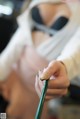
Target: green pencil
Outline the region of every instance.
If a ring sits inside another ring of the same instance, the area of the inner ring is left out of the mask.
[[[44,104],[45,96],[47,90],[48,84],[48,80],[45,80],[44,86],[42,92],[39,104],[37,110],[36,114],[35,119],[40,119],[41,117],[42,112]]]

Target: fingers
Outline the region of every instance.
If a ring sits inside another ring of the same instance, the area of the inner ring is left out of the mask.
[[[3,88],[5,90],[7,88],[6,83],[8,80],[6,79],[7,80],[0,81],[0,94],[2,94]]]
[[[7,109],[6,111],[9,116],[10,117],[14,119],[19,119],[17,118],[21,119],[24,118],[24,115],[27,108],[25,97],[25,95],[23,91],[23,95],[21,91],[19,92],[17,91],[11,95],[10,104]]]
[[[50,63],[49,66],[45,69],[44,69],[43,73],[42,73],[38,76],[40,77],[36,79],[36,89],[39,96],[41,95],[42,89],[44,85],[40,79],[41,77],[42,81],[44,78],[45,80],[50,79],[48,83],[48,89],[46,93],[46,99],[49,100],[47,99],[58,98],[59,97],[67,94],[67,89],[70,84],[70,80],[69,82],[68,77],[65,66],[63,65],[64,64],[58,61],[54,61]]]
[[[10,95],[10,87],[6,84],[2,84],[1,93],[1,94],[4,98],[5,99],[8,101],[9,101]]]
[[[20,81],[18,80],[16,80],[16,82],[14,86],[11,91],[9,101],[10,103],[6,111],[10,118],[14,117],[12,118],[14,119],[20,119],[24,118],[24,114],[26,113],[27,107],[27,96],[26,91],[24,87]]]
[[[37,93],[40,98],[41,94],[44,84],[43,81],[41,81],[36,75],[35,87]]]
[[[48,66],[43,72],[41,76],[41,79],[48,79],[58,71],[60,67],[59,63],[57,61],[53,61],[51,62],[50,62]]]
[[[8,118],[13,119],[17,119],[21,117],[18,115],[20,113],[16,112],[15,114],[14,108],[16,111],[16,106],[14,104],[10,104],[7,108],[6,112],[8,116]],[[14,106],[13,107],[13,105],[14,105]],[[18,113],[18,114],[17,115],[17,113]]]
[[[62,85],[64,85],[63,81],[60,88],[60,85],[61,81],[60,83],[54,82],[57,80],[50,80],[48,86],[48,88],[46,94],[46,99],[49,100],[47,99],[57,98],[67,94],[67,86],[70,84],[68,83],[67,82],[65,86]],[[41,96],[41,93],[44,85],[43,81],[39,80],[37,76],[36,80],[36,84],[35,85],[36,91],[39,97]],[[58,87],[58,85],[59,85],[59,86]]]
[[[40,87],[38,81],[38,77],[36,75],[35,84],[35,89],[39,97],[40,97],[41,93],[40,91]]]
[[[45,100],[47,101],[52,99],[59,98],[67,94],[68,90],[66,89],[62,90],[58,89],[48,89],[46,95]]]
[[[59,88],[63,89],[66,88],[70,85],[70,81],[69,80],[64,78],[65,77],[58,77],[58,78],[53,80],[49,80],[48,87],[48,88],[52,89],[52,88],[56,89],[55,88],[61,89]]]
[[[47,96],[45,97],[45,101],[47,101],[53,99],[60,98],[62,96],[60,95],[56,95],[54,96]]]
[[[48,89],[46,93],[46,96],[51,96],[62,95],[66,95],[67,93],[67,89]]]

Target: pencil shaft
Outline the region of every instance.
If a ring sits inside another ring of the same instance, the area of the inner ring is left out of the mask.
[[[43,88],[40,100],[37,110],[36,114],[35,119],[40,119],[41,117],[42,112],[44,104],[44,103],[46,92],[48,85],[48,80],[46,80],[45,83],[44,88]]]

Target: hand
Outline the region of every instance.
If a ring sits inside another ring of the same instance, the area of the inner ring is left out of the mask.
[[[9,105],[7,107],[6,112],[9,117],[9,119],[34,119],[35,117],[37,107],[39,99],[39,98],[36,93],[35,88],[36,87],[32,87],[34,86],[30,84],[32,83],[28,84],[30,83],[26,83],[24,86],[23,79],[20,78],[18,73],[17,73],[14,71],[12,71],[12,72],[5,82],[2,82],[1,85],[2,94],[4,98],[8,101],[9,101]],[[43,113],[42,118],[48,118],[46,117],[47,115],[47,108],[45,104]],[[29,78],[30,81],[35,82],[34,78],[33,80]]]
[[[40,74],[40,78],[46,80],[50,79],[48,85],[47,93],[46,94],[46,98],[45,96],[46,100],[49,100],[55,98],[60,97],[67,94],[67,90],[70,83],[70,81],[69,81],[65,65],[62,63],[58,61],[52,61],[48,66],[46,69],[44,69],[42,74]],[[36,79],[35,85],[36,91],[40,97],[42,89],[44,85],[44,81],[41,81],[37,76]]]

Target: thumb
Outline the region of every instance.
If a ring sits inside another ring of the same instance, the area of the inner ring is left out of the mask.
[[[58,61],[53,61],[51,62],[50,62],[47,68],[43,70],[43,71],[40,77],[42,81],[43,80],[48,80],[53,74],[54,76],[56,72],[57,74],[58,70],[59,72],[60,66]]]
[[[20,114],[21,111],[21,106],[19,109],[19,105],[20,105],[17,100],[16,101],[12,101],[7,108],[7,110],[6,111],[9,117],[9,118],[13,119],[17,118],[21,118],[18,116],[22,116],[20,115],[21,113]]]
[[[23,93],[24,94],[24,92],[18,91],[18,88],[16,92],[12,93],[12,95],[11,95],[10,103],[6,111],[9,117],[15,119],[15,118],[20,118],[25,115],[24,114],[26,110],[26,102],[24,100],[25,97],[24,97],[21,95]],[[15,118],[14,117],[15,117]]]
[[[11,102],[7,108],[6,112],[7,112],[9,118],[13,119],[18,118],[18,114],[19,115],[16,109],[18,107],[14,104],[12,103]]]
[[[6,111],[9,117],[9,118],[13,119],[17,118],[15,119],[20,119],[24,117],[25,111],[26,109],[23,108],[24,104],[25,103],[20,103],[19,100],[17,100],[11,103],[10,104],[7,108],[7,110]]]

